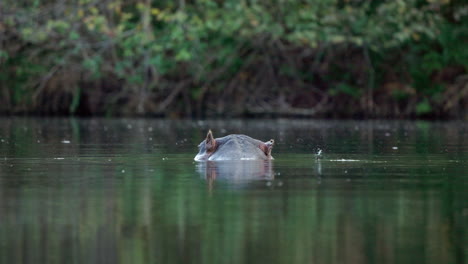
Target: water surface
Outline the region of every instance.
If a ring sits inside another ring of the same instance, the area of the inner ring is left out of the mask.
[[[181,121],[143,119],[70,119],[0,118],[0,263],[422,263],[467,263],[468,242],[467,226],[468,220],[467,125],[460,122],[324,121],[290,120]],[[198,163],[193,161],[198,145],[210,127],[217,138],[230,133],[243,133],[262,140],[275,139],[272,162],[222,162]],[[318,160],[315,154],[321,148],[324,154]]]

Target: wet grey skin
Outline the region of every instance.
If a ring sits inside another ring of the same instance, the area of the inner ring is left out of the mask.
[[[209,161],[230,160],[269,160],[274,158],[271,155],[271,151],[275,141],[272,139],[266,142],[263,142],[245,135],[237,134],[230,135],[223,137],[214,139],[214,138],[210,129],[207,135],[206,139],[199,144],[199,152],[194,159],[196,161],[204,161],[211,160]]]

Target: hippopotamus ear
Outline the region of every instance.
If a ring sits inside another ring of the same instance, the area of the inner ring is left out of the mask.
[[[207,134],[207,136],[205,140],[206,146],[207,151],[213,151],[216,147],[216,140],[214,138],[211,130],[209,130]]]
[[[274,140],[272,139],[271,139],[268,141],[263,143],[259,146],[261,150],[265,153],[266,156],[271,156],[271,152],[274,144]]]

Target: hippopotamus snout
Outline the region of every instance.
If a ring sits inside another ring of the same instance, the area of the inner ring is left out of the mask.
[[[195,156],[194,160],[198,161],[211,160],[266,160],[273,159],[271,152],[275,141],[271,138],[269,141],[263,142],[245,135],[235,134],[230,135],[220,138],[214,138],[211,130],[209,130],[205,139],[199,145],[199,153]]]

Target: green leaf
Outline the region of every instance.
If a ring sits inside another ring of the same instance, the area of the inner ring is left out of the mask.
[[[419,116],[420,115],[426,114],[432,111],[432,108],[428,100],[426,99],[422,100],[424,101],[418,103],[416,106],[416,112]]]
[[[177,54],[175,58],[177,62],[178,61],[186,61],[190,60],[192,56],[190,52],[189,51],[185,49],[181,49]]]
[[[73,30],[73,32],[72,30],[69,34],[69,39],[72,40],[77,40],[81,37],[80,36],[77,32]]]

